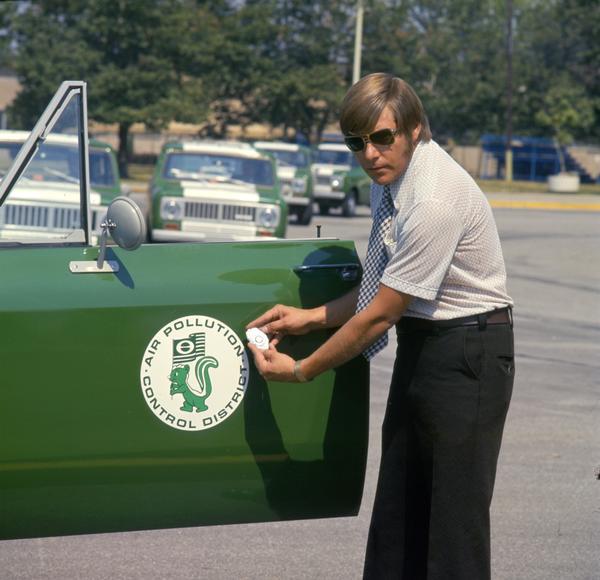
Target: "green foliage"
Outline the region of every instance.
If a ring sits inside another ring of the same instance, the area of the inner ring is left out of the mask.
[[[83,78],[89,83],[89,116],[96,121],[119,124],[121,141],[119,151],[121,169],[126,172],[126,145],[128,128],[135,122],[143,122],[152,127],[161,127],[173,120],[200,122],[206,118],[212,91],[193,75],[194,69],[206,64],[206,59],[194,57],[196,51],[216,33],[210,26],[213,18],[191,0],[156,0],[152,2],[113,0],[41,0],[33,4],[26,5],[21,13],[14,17],[14,38],[17,48],[15,67],[24,87],[12,107],[12,118],[15,123],[26,127],[31,125],[61,81],[67,78]]]
[[[262,122],[283,128],[290,137],[299,132],[315,143],[328,125],[335,122],[341,100],[351,82],[356,0],[53,0],[0,4],[0,63],[13,65],[23,86],[11,112],[11,122],[29,128],[60,82],[67,78],[81,78],[89,82],[90,117],[101,122],[118,123],[124,142],[130,126],[138,121],[159,129],[173,120],[205,124],[205,135],[225,136],[229,126]],[[507,21],[506,0],[364,0],[365,11],[362,50],[362,74],[384,70],[404,78],[415,87],[426,107],[436,137],[475,142],[483,132],[503,133],[506,127]],[[559,135],[560,139],[600,140],[600,3],[595,0],[514,0],[513,89],[513,130],[515,134]],[[122,163],[126,154],[125,141],[120,150]]]
[[[594,121],[593,101],[587,97],[583,88],[579,85],[574,84],[568,77],[564,76],[551,87],[544,97],[542,107],[536,114],[536,119],[539,124],[550,128],[559,144],[564,145],[570,144],[574,139],[574,133],[579,129],[588,129]]]

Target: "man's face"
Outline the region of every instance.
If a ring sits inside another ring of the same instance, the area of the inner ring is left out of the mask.
[[[376,145],[370,142],[366,143],[365,148],[361,151],[354,153],[361,166],[374,182],[380,185],[385,185],[394,181],[406,171],[412,155],[412,149],[409,145],[406,137],[402,134],[397,134],[392,145]],[[372,132],[384,129],[397,129],[393,112],[387,106],[381,114]],[[413,144],[416,143],[421,127],[419,124],[412,132]]]

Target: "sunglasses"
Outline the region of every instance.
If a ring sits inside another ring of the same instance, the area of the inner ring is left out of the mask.
[[[383,145],[390,146],[394,141],[396,135],[401,132],[397,129],[393,129],[385,128],[365,135],[357,136],[345,136],[344,141],[346,145],[351,151],[356,152],[363,151],[368,143],[370,142],[375,145]]]

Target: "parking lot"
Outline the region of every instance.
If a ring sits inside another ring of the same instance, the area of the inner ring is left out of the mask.
[[[515,301],[516,382],[500,460],[493,509],[493,578],[500,580],[595,579],[600,571],[600,482],[597,477],[600,464],[600,300],[600,216],[599,212],[498,208],[494,210],[502,241],[509,277],[509,291]],[[376,479],[380,428],[393,357],[393,346],[389,346],[372,364],[369,464],[361,511],[357,518],[165,530],[0,542],[0,578],[107,579],[167,578],[244,579],[360,579],[363,553]],[[326,217],[316,216],[310,226],[289,225],[288,238],[315,236],[316,224],[321,225],[321,236],[355,239],[360,256],[365,256],[370,219],[367,208],[360,207],[358,216],[348,220],[333,214]]]

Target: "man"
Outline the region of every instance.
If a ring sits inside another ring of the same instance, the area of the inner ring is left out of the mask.
[[[363,78],[349,90],[342,104],[340,124],[346,143],[372,180],[371,205],[374,218],[360,292],[355,291],[320,307],[306,310],[277,305],[252,323],[273,337],[268,351],[251,347],[259,373],[270,380],[303,382],[360,354],[371,358],[386,344],[387,330],[396,325],[398,345],[383,429],[381,466],[365,561],[364,578],[445,579],[484,580],[490,577],[490,544],[489,511],[504,422],[512,391],[514,368],[511,300],[506,291],[506,274],[496,226],[487,200],[470,176],[433,141],[421,101],[406,82],[379,72]],[[339,327],[338,331],[311,355],[299,362],[277,351],[276,345],[284,334],[302,334],[318,327]]]

